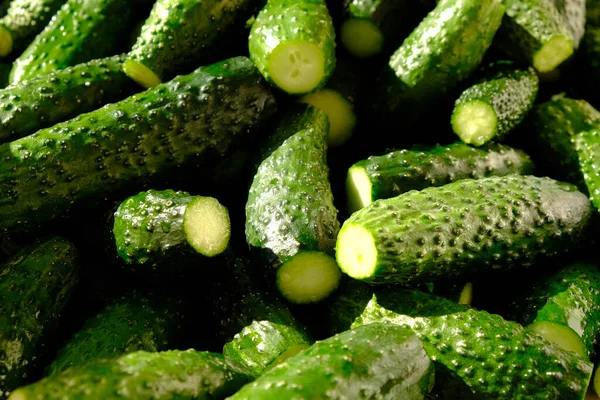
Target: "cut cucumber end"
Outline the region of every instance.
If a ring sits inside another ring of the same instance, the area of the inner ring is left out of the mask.
[[[354,112],[353,105],[345,98],[341,94],[334,90],[326,88],[303,96],[298,101],[312,105],[320,109],[327,114],[330,124],[328,139],[328,147],[334,147],[341,146],[351,137],[356,123],[356,116]]]
[[[458,303],[459,304],[471,305],[473,296],[473,286],[471,282],[467,282],[464,286],[459,296]]]
[[[13,49],[13,43],[12,36],[9,30],[4,27],[0,25],[0,57],[5,57],[11,54]]]
[[[453,130],[465,144],[480,146],[493,139],[497,132],[497,116],[492,106],[482,101],[470,101],[456,106],[453,113],[451,122]]]
[[[161,83],[160,79],[152,70],[140,63],[136,61],[130,59],[123,62],[123,69],[124,73],[143,87],[148,89],[149,88],[156,86]]]
[[[344,47],[353,55],[360,58],[368,58],[380,53],[383,49],[384,37],[379,27],[369,20],[365,19],[349,19],[342,24],[340,30],[340,39]]]
[[[325,60],[323,52],[317,45],[308,42],[298,41],[286,41],[279,44],[271,53],[268,60],[268,67],[271,78],[277,87],[290,94],[304,94],[312,91],[318,88],[323,79],[325,72]]]
[[[22,391],[20,390],[16,390],[10,394],[7,400],[26,400],[27,398],[26,394]]]
[[[541,73],[546,73],[554,70],[574,53],[574,46],[571,38],[564,36],[555,36],[548,41],[534,56],[533,63],[534,68]]]
[[[284,263],[277,271],[277,286],[280,292],[288,301],[298,304],[306,304],[318,302],[326,298],[338,287],[341,276],[341,272],[334,258],[322,252],[301,252]]]
[[[595,393],[600,396],[600,368],[598,367],[597,367],[593,377],[592,383],[592,387]]]
[[[351,223],[345,223],[338,235],[336,247],[336,257],[339,265],[343,272],[355,279],[363,279],[371,277],[374,273],[376,269],[377,259],[377,249],[373,238],[370,232],[361,226]]]
[[[565,350],[575,352],[587,358],[587,355],[583,343],[579,335],[569,327],[546,321],[531,324],[526,328],[530,331],[538,334]]]
[[[372,184],[364,167],[356,165],[349,168],[347,175],[346,186],[347,205],[349,213],[353,213],[362,208],[363,208],[372,202]]]
[[[230,219],[228,209],[224,206],[215,198],[198,196],[187,205],[184,214],[184,218],[183,227],[189,244],[199,253],[208,257],[212,257],[222,253],[227,247],[229,242],[231,231]]]

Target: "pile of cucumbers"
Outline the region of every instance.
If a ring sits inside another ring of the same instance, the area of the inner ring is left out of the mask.
[[[5,0],[0,6],[0,400],[301,399],[543,399],[584,400],[600,394],[600,240],[600,0]]]

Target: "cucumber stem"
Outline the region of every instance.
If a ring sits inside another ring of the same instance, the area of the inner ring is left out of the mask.
[[[487,103],[477,100],[458,104],[455,108],[452,115],[451,120],[452,127],[454,131],[464,143],[476,146],[480,146],[488,142],[493,139],[497,132],[497,125],[498,123],[496,113],[493,107]]]
[[[156,86],[161,83],[161,79],[150,69],[144,65],[134,60],[129,59],[124,62],[123,67],[124,73],[143,87],[147,89]]]
[[[310,43],[296,40],[281,42],[270,54],[268,62],[268,68],[272,79],[275,85],[289,94],[305,94],[317,89],[318,85],[322,82],[325,71],[325,60],[323,52],[317,45]]]
[[[231,231],[231,227],[229,215],[227,208],[221,204],[218,200],[212,197],[198,196],[189,203],[185,209],[183,227],[189,244],[199,253],[208,257],[212,257],[222,253],[227,247],[229,242]]]
[[[0,25],[0,57],[6,57],[12,53],[13,47],[13,43],[12,36],[9,30],[4,27],[5,26]]]
[[[384,37],[379,27],[369,20],[365,19],[349,19],[342,24],[340,30],[340,38],[343,45],[350,53],[359,58],[367,58],[379,54],[382,50],[384,41]]]
[[[539,334],[551,342],[557,345],[564,350],[576,352],[584,357],[587,357],[584,345],[579,335],[569,327],[548,321],[542,321],[540,322],[535,322],[525,327],[530,331]]]

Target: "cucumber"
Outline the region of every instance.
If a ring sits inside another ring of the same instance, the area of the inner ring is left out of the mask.
[[[139,351],[116,358],[97,360],[88,364],[72,367],[61,373],[20,388],[11,394],[10,400],[44,399],[52,400],[99,399],[134,400],[201,399],[210,399],[221,400],[234,393],[245,384],[250,381],[250,377],[242,370],[225,359],[223,355],[216,353],[191,350],[173,350],[161,352],[151,352]]]
[[[155,268],[159,265],[168,264],[170,268],[187,256],[197,253],[207,257],[212,257],[222,253],[227,247],[230,239],[231,227],[228,210],[216,198],[207,196],[194,196],[182,191],[150,189],[129,197],[121,203],[114,214],[113,232],[118,255],[126,264],[141,265],[147,264],[148,268]]]
[[[520,124],[534,105],[539,88],[539,80],[534,68],[520,69],[512,62],[499,61],[486,67],[483,76],[478,82],[464,90],[456,102],[451,121],[453,130],[462,141],[468,144],[479,146],[492,140],[501,141],[518,125]]]
[[[576,51],[579,47],[585,32],[586,16],[586,0],[553,0],[568,30],[573,41],[574,48]]]
[[[341,273],[333,258],[335,241],[339,226],[328,175],[326,139],[329,128],[328,116],[322,111],[307,104],[295,103],[276,122],[259,154],[267,154],[259,166],[250,186],[246,208],[245,235],[249,245],[275,259],[267,268],[276,272],[276,284],[282,295],[289,301],[299,304],[317,302],[328,296],[337,286]]]
[[[28,377],[37,370],[39,357],[53,345],[53,337],[57,329],[61,315],[78,281],[79,271],[77,250],[71,242],[61,237],[48,237],[39,239],[23,248],[3,265],[0,274],[0,398],[5,399],[11,392],[27,382]]]
[[[236,57],[209,66],[201,67],[194,72],[107,106],[9,143],[0,145],[0,154],[3,160],[0,169],[0,229],[6,231],[29,230],[51,220],[67,217],[70,212],[77,214],[77,205],[88,210],[91,204],[110,198],[124,198],[123,194],[141,190],[143,186],[171,179],[174,172],[180,176],[185,175],[184,169],[205,168],[232,153],[238,146],[243,147],[255,133],[255,128],[275,111],[274,100],[268,86],[248,58]]]
[[[598,162],[600,154],[600,128],[587,131],[578,132],[574,137],[574,142],[579,161],[580,170],[588,192],[590,200],[596,209],[600,209],[600,199],[598,195],[600,194],[600,181],[599,174],[600,165]]]
[[[472,147],[460,142],[456,142],[445,146],[436,145],[425,149],[404,149],[377,156],[371,156],[355,163],[347,170],[346,188],[348,208],[351,213],[371,204],[375,200],[393,197],[412,190],[419,190],[434,186],[440,186],[466,178],[478,179],[490,176],[502,176],[510,174],[531,174],[534,170],[533,164],[529,156],[522,151],[500,144],[490,143],[478,148]]]
[[[422,341],[427,354],[434,360],[436,367],[436,383],[443,399],[583,399],[592,373],[592,364],[580,355],[560,348],[542,337],[530,333],[517,323],[504,320],[499,316],[458,304],[439,297],[414,290],[395,288],[383,288],[377,290],[353,324],[352,328],[375,323],[392,323],[410,327]]]
[[[182,317],[170,301],[163,299],[159,300],[135,293],[116,299],[94,316],[88,319],[80,330],[67,340],[45,372],[46,376],[55,375],[73,366],[85,364],[99,359],[116,357],[141,350],[149,352],[156,352],[166,350],[174,345]]]
[[[158,0],[154,3],[151,13],[141,28],[141,32],[131,50],[124,66],[125,73],[146,88],[151,87],[175,77],[186,64],[196,66],[201,65],[218,46],[227,45],[223,40],[229,31],[242,28],[257,6],[257,0],[233,0],[225,2],[218,0]]]
[[[58,123],[75,117],[80,114],[92,111],[106,104],[121,100],[138,91],[137,85],[130,80],[122,71],[123,55],[94,60],[61,70],[13,85],[0,91],[0,141],[4,142],[21,138],[44,128],[50,127]]]
[[[547,258],[575,250],[588,232],[594,213],[588,198],[571,184],[556,181],[546,177],[509,175],[502,177],[492,177],[477,179],[465,179],[439,187],[434,187],[405,193],[396,197],[376,201],[351,215],[344,223],[339,233],[336,248],[336,258],[342,271],[356,279],[376,283],[395,283],[426,282],[459,277],[486,271],[527,268]]]
[[[332,20],[324,0],[268,0],[257,16],[252,25],[248,43],[250,57],[263,75],[269,82],[286,93],[296,95],[312,92],[324,86],[333,73],[336,65],[335,43],[335,32]]]
[[[14,84],[95,59],[113,55],[119,42],[126,34],[129,24],[132,8],[129,0],[67,0],[46,26],[35,38],[15,61],[9,77],[9,83]]]
[[[67,0],[10,0],[6,13],[0,20],[0,57],[6,57],[14,53],[19,54],[25,49],[44,28],[54,15]]]
[[[408,328],[384,324],[372,324],[344,332],[319,342],[263,374],[253,382],[246,385],[230,398],[231,400],[252,399],[331,399],[340,398],[355,399],[364,398],[417,400],[424,399],[431,389],[434,381],[434,370],[432,361],[426,354],[422,344],[413,332]]]

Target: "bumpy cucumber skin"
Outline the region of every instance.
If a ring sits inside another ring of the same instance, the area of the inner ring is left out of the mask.
[[[14,140],[26,136],[43,128],[49,127],[83,113],[89,112],[106,104],[119,101],[138,91],[138,86],[122,72],[122,62],[125,56],[116,56],[103,59],[94,60],[61,70],[13,85],[0,91],[0,141]]]
[[[591,362],[573,352],[563,350],[539,336],[528,333],[520,324],[504,320],[500,316],[477,310],[431,295],[414,290],[388,289],[377,291],[351,327],[357,327],[372,323],[391,323],[410,326],[422,341],[426,351],[436,364],[437,383],[447,382],[453,387],[444,391],[444,398],[453,399],[473,398],[478,399],[583,399],[591,377],[593,366]]]
[[[302,41],[314,44],[322,50],[324,58],[324,74],[321,80],[313,90],[322,88],[334,72],[336,63],[335,49],[336,45],[334,25],[324,0],[269,0],[258,14],[252,26],[248,40],[250,57],[263,75],[270,83],[274,84],[268,65],[269,55],[280,44],[287,41]],[[304,93],[294,93],[299,95]]]
[[[267,84],[248,58],[236,57],[198,69],[194,72],[102,108],[15,141],[0,145],[0,153],[3,161],[0,168],[0,230],[26,230],[53,219],[66,216],[75,204],[83,201],[87,204],[117,195],[119,191],[132,191],[154,182],[166,180],[178,167],[203,168],[219,161],[253,138],[258,124],[275,113],[275,102]]]
[[[171,345],[176,333],[181,316],[173,307],[169,305],[167,300],[158,304],[146,297],[139,295],[128,295],[114,301],[96,315],[86,321],[83,327],[72,336],[58,352],[56,357],[46,370],[46,376],[54,375],[76,365],[80,365],[103,358],[111,358],[138,351],[156,352],[166,350]]]
[[[312,106],[298,103],[288,111],[277,124],[264,149],[273,149],[260,165],[252,181],[246,206],[246,238],[248,243],[256,248],[269,250],[283,263],[302,251],[321,251],[332,255],[339,226],[329,179],[327,160],[327,136],[329,129],[329,120],[324,112]]]
[[[575,49],[578,48],[585,33],[586,15],[586,0],[553,0],[572,38]]]
[[[390,198],[412,190],[421,190],[427,187],[440,186],[465,178],[479,179],[491,176],[502,176],[512,174],[527,175],[533,173],[534,167],[530,157],[522,151],[500,144],[490,143],[477,148],[469,146],[461,142],[457,142],[446,146],[437,146],[423,151],[404,149],[377,156],[371,156],[352,165],[362,167],[366,173],[371,184],[372,200]]]
[[[210,52],[215,51],[216,45],[228,45],[219,40],[228,30],[243,28],[244,24],[251,16],[257,7],[257,0],[230,0],[226,1],[216,0],[159,0],[154,3],[153,8],[129,54],[130,59],[139,62],[148,68],[164,81],[173,78],[184,64],[201,65],[201,60],[206,59]]]
[[[598,162],[600,155],[600,129],[594,129],[589,131],[582,131],[574,136],[575,147],[579,160],[580,170],[584,181],[588,191],[590,200],[596,209],[600,209],[600,163]]]
[[[50,335],[56,330],[62,313],[78,280],[77,250],[72,243],[61,237],[53,237],[45,239],[41,239],[27,246],[7,261],[0,273],[0,398],[4,399],[11,391],[24,384],[29,371],[35,370],[35,361],[44,350]]]
[[[231,400],[250,399],[336,399],[340,398],[357,399],[402,399],[411,400],[424,399],[433,386],[434,370],[432,360],[426,355],[423,345],[409,328],[383,324],[372,324],[347,331],[316,343],[307,349],[271,369],[231,397]]]
[[[29,399],[43,398],[48,400],[107,399],[137,400],[146,399],[160,400],[183,399],[223,399],[234,393],[251,379],[246,373],[217,353],[189,350],[175,350],[156,352],[137,351],[117,358],[97,360],[91,363],[73,367],[59,374],[51,376],[19,389],[20,394]]]
[[[0,20],[0,25],[9,30],[12,41],[12,53],[19,54],[24,50],[45,27],[49,22],[54,14],[65,4],[67,0],[11,0],[8,7],[7,12]]]
[[[539,79],[533,67],[526,69],[518,69],[514,63],[501,61],[488,66],[482,79],[477,83],[463,91],[455,104],[456,109],[463,104],[475,101],[486,103],[492,107],[497,117],[497,124],[494,139],[500,141],[512,130],[521,123],[533,106],[539,89]]]
[[[52,18],[44,30],[37,35],[33,41],[15,61],[8,81],[13,84],[47,74],[51,72],[92,60],[112,55],[118,43],[125,35],[129,23],[132,7],[129,0],[68,0]]]
[[[587,197],[570,184],[533,176],[508,175],[503,177],[491,177],[474,180],[466,179],[443,186],[408,192],[394,198],[379,200],[356,212],[345,221],[338,237],[342,237],[346,225],[360,225],[372,235],[377,253],[376,264],[373,273],[361,279],[375,283],[392,283],[425,282],[458,277],[477,271],[501,269],[527,268],[545,258],[572,250],[585,236],[592,220],[593,209]],[[337,252],[340,268],[345,272],[347,266],[340,260],[340,252],[348,251],[341,247],[338,238]]]

